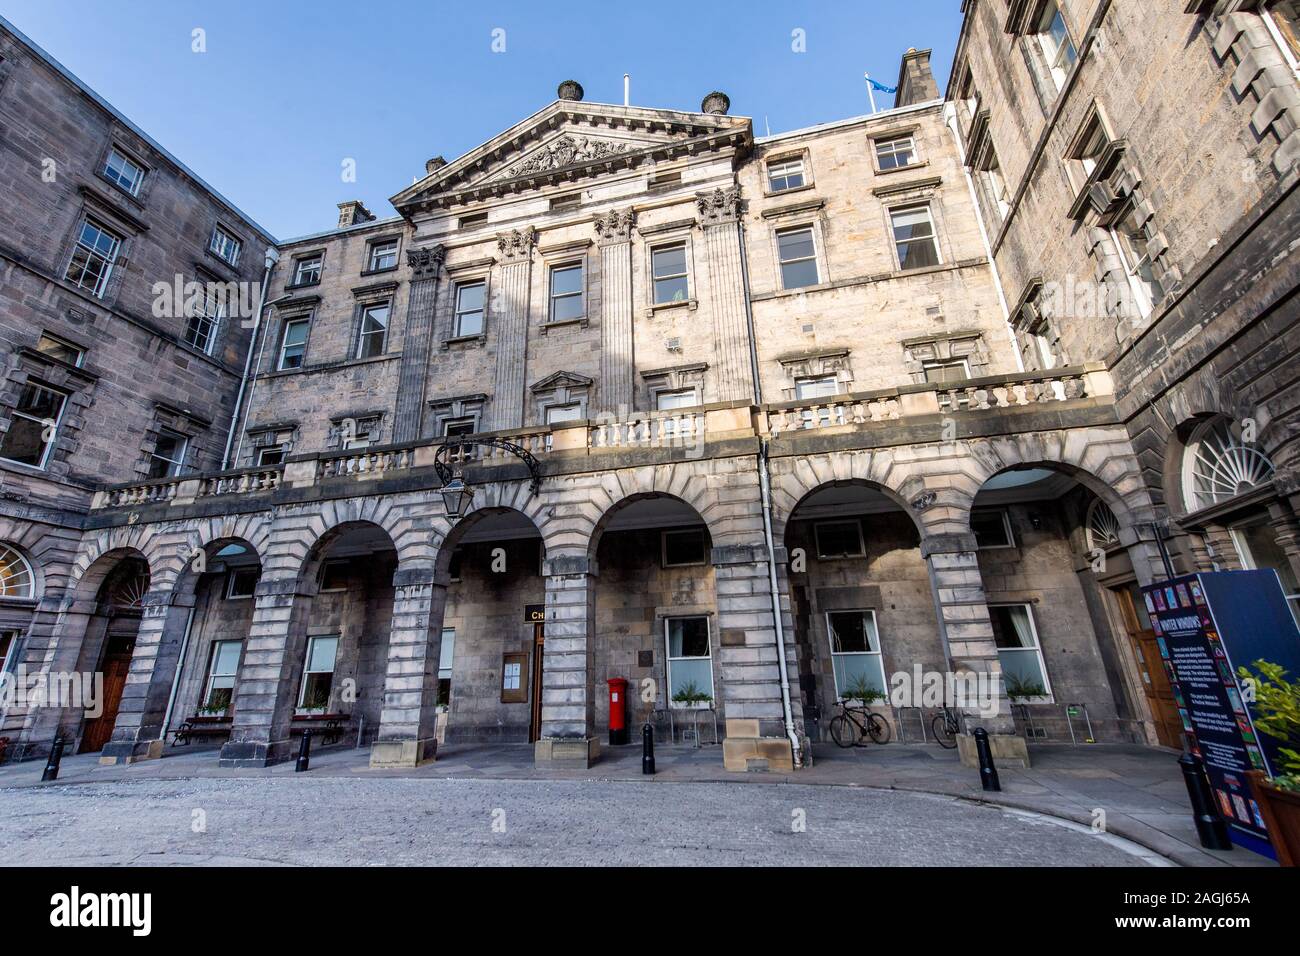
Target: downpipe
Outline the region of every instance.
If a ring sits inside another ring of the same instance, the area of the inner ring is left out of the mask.
[[[264,275],[259,294],[259,299],[246,358],[226,443],[221,466],[223,471],[231,468],[231,453],[244,409],[244,401],[249,385],[255,350],[257,354],[257,370],[260,371],[262,353],[265,343],[264,338],[259,346],[258,340],[262,327],[262,321],[271,274],[280,257],[278,250],[272,246],[266,249],[264,264]]]

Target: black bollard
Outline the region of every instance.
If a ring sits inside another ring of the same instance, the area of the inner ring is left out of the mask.
[[[56,736],[53,742],[48,760],[42,776],[42,782],[57,780],[65,743],[62,734]]]
[[[1226,824],[1218,812],[1213,800],[1201,761],[1189,752],[1184,752],[1178,761],[1183,774],[1193,812],[1194,822],[1203,848],[1219,850],[1232,850],[1232,846]]]
[[[1000,783],[990,746],[988,732],[983,728],[976,728],[973,733],[976,746],[982,785],[984,791],[1000,791]]]
[[[305,729],[302,735],[300,747],[295,766],[295,772],[309,771],[311,736],[313,732],[309,729]]]
[[[654,752],[653,727],[648,720],[643,726],[643,750],[642,769],[643,775],[654,775],[656,771]]]

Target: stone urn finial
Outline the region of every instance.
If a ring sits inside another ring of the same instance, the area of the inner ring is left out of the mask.
[[[726,115],[730,106],[730,101],[728,96],[724,93],[720,91],[713,91],[706,95],[703,100],[701,106],[701,111],[705,113],[720,115]]]
[[[440,155],[433,157],[426,161],[426,175],[431,174],[447,165],[446,160]]]
[[[576,80],[565,80],[560,83],[557,89],[557,95],[560,100],[579,101],[583,100],[584,92],[583,87]]]

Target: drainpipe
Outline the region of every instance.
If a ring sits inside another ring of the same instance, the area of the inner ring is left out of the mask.
[[[265,342],[258,346],[258,336],[261,329],[261,319],[266,306],[266,296],[270,281],[271,274],[280,257],[278,250],[273,247],[267,247],[265,254],[264,276],[259,293],[259,300],[248,350],[237,396],[221,466],[223,471],[230,467],[231,451],[239,425],[246,390],[250,380],[254,350],[258,352],[258,370],[260,370],[261,357]]]
[[[168,701],[159,737],[158,739],[165,741],[168,727],[172,716],[180,682],[186,659],[194,617],[194,608],[192,604],[188,610],[186,624],[177,662],[175,675],[173,679]]]
[[[763,522],[772,610],[778,653],[778,663],[785,728],[792,747],[793,766],[800,767],[803,763],[800,740],[794,723],[787,666],[785,637],[776,569],[776,554],[772,528],[770,481],[767,458],[767,440],[760,437],[760,449],[757,457]],[[737,223],[741,272],[743,287],[753,390],[752,398],[756,407],[762,405],[760,370],[756,341],[755,328],[750,299],[750,288],[743,223],[738,216]]]

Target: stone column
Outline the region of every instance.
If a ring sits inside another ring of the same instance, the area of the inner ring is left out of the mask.
[[[927,560],[941,634],[950,669],[956,674],[985,674],[996,680],[995,713],[983,713],[973,700],[962,708],[967,732],[982,726],[993,738],[994,758],[1018,759],[1028,767],[1027,750],[1024,739],[1018,735],[1001,679],[1001,668],[979,567],[974,534],[928,535],[922,542],[922,554]],[[962,761],[974,766],[974,746],[967,733],[960,741]]]
[[[192,587],[187,594],[153,591],[146,595],[131,661],[112,736],[101,752],[100,764],[129,763],[161,756],[165,743],[163,722],[185,635],[189,627],[196,599]]]
[[[394,599],[383,705],[378,738],[371,750],[370,767],[413,767],[436,757],[436,735],[438,679],[447,580],[438,581],[432,568],[399,568],[394,579]]]
[[[598,758],[599,746],[593,733],[594,711],[589,684],[590,661],[594,624],[594,570],[588,557],[582,555],[548,558],[545,567],[545,636],[542,690],[541,735],[535,746],[535,763],[548,766],[589,766]]]
[[[718,401],[753,401],[754,386],[749,349],[748,292],[745,279],[739,217],[741,202],[739,185],[725,190],[717,189],[714,193],[696,197],[704,236],[705,255],[708,266],[708,297],[713,325],[713,360],[717,373],[715,378]]]
[[[631,235],[636,214],[630,209],[621,211],[613,210],[595,221],[601,260],[601,355],[600,378],[598,385],[600,409],[615,414],[632,411],[635,391],[634,374],[634,339]]]
[[[492,400],[492,427],[497,430],[520,428],[523,423],[532,254],[536,241],[536,230],[531,227],[523,231],[515,230],[498,237],[499,256],[494,297],[499,304],[492,318],[496,325],[497,341],[494,389]]]
[[[42,599],[23,644],[21,662],[29,682],[39,674],[79,672],[88,675],[93,673],[103,642],[106,618],[98,614],[98,604],[94,599],[72,600],[63,608],[56,597],[48,596]],[[68,708],[59,706],[59,702],[47,700],[37,706],[12,706],[1,714],[0,735],[32,746],[28,756],[47,756],[56,733],[64,733],[69,743],[77,733],[84,715],[82,707]],[[87,653],[87,642],[94,644],[94,655]]]
[[[407,252],[407,263],[411,270],[411,276],[392,435],[393,442],[411,442],[419,438],[427,376],[434,337],[435,307],[440,270],[445,257],[445,247],[437,246],[430,248],[412,249]]]

